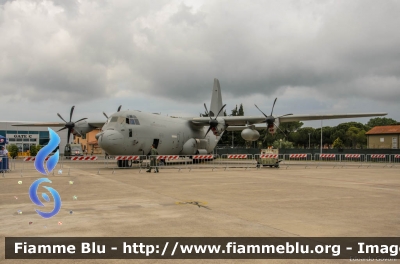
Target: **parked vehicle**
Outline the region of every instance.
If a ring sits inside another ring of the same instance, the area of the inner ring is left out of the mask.
[[[262,149],[261,152],[259,159],[257,161],[257,167],[264,166],[268,166],[272,168],[272,167],[279,168],[279,163],[283,160],[279,160],[278,158],[279,154],[279,150],[277,149],[267,148],[269,149]],[[276,155],[276,158],[268,157],[263,157],[263,155]]]
[[[66,157],[79,156],[83,156],[83,152],[81,144],[66,144],[64,152],[64,156]]]

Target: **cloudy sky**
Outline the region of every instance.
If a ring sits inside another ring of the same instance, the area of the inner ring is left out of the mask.
[[[72,105],[76,105],[73,121],[84,117],[97,120],[105,119],[101,112],[112,114],[122,104],[123,109],[139,110],[179,116],[197,116],[204,111],[203,102],[209,103],[214,77],[220,80],[223,99],[229,114],[236,104],[243,103],[246,115],[259,115],[254,102],[265,112],[269,112],[274,98],[278,97],[275,114],[287,114],[387,112],[389,117],[400,121],[399,101],[400,97],[400,1],[347,1],[295,0],[291,1],[199,0],[162,0],[154,1],[112,0],[30,1],[24,0],[10,1],[0,0],[0,119],[8,121],[59,121],[57,111],[66,119]],[[357,119],[363,123],[369,119]]]

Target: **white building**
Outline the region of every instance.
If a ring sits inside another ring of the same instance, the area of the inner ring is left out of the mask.
[[[47,127],[37,127],[33,126],[29,127],[13,126],[12,125],[20,123],[31,123],[29,122],[20,122],[4,121],[0,121],[0,134],[8,139],[8,144],[16,144],[18,147],[20,152],[25,152],[29,150],[31,145],[46,145],[50,139],[49,136],[49,132]],[[67,129],[57,132],[57,131],[63,127],[49,127],[58,133],[57,134],[60,136],[61,141],[59,147],[60,154],[64,154],[64,149],[67,142]],[[72,137],[73,138],[72,132],[71,135],[70,142],[73,143]]]

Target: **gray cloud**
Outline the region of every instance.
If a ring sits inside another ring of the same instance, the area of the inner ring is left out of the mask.
[[[314,107],[321,108],[323,100],[358,100],[357,106],[362,106],[361,100],[386,102],[387,107],[394,110],[400,98],[400,36],[396,30],[400,25],[400,4],[396,1],[270,1],[193,1],[189,0],[161,1],[21,1],[0,1],[0,92],[10,101],[45,102],[51,100],[67,105],[106,99],[111,100],[118,106],[118,99],[132,101],[140,94],[152,100],[193,103],[201,107],[201,102],[209,100],[209,93],[214,76],[220,79],[225,97],[237,98],[238,102],[255,95],[271,98],[283,91],[297,91],[301,100],[303,90],[308,92],[303,97],[315,96]],[[360,113],[349,104],[342,110]]]

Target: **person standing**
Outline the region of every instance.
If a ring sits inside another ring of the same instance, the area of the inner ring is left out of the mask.
[[[1,146],[0,151],[0,155],[7,156],[8,156],[8,152],[6,148],[3,146]]]
[[[9,167],[8,151],[5,147],[6,146],[1,146],[0,149],[0,157],[1,161],[4,162],[6,161],[7,162],[7,166],[3,167],[4,168],[8,169]],[[1,157],[2,155],[4,158]]]
[[[157,148],[156,150],[154,143],[151,147],[150,156],[151,154],[150,161],[150,168],[145,172],[149,172],[149,174],[154,166],[154,173],[158,173],[159,171],[157,165],[157,157],[158,153]]]

